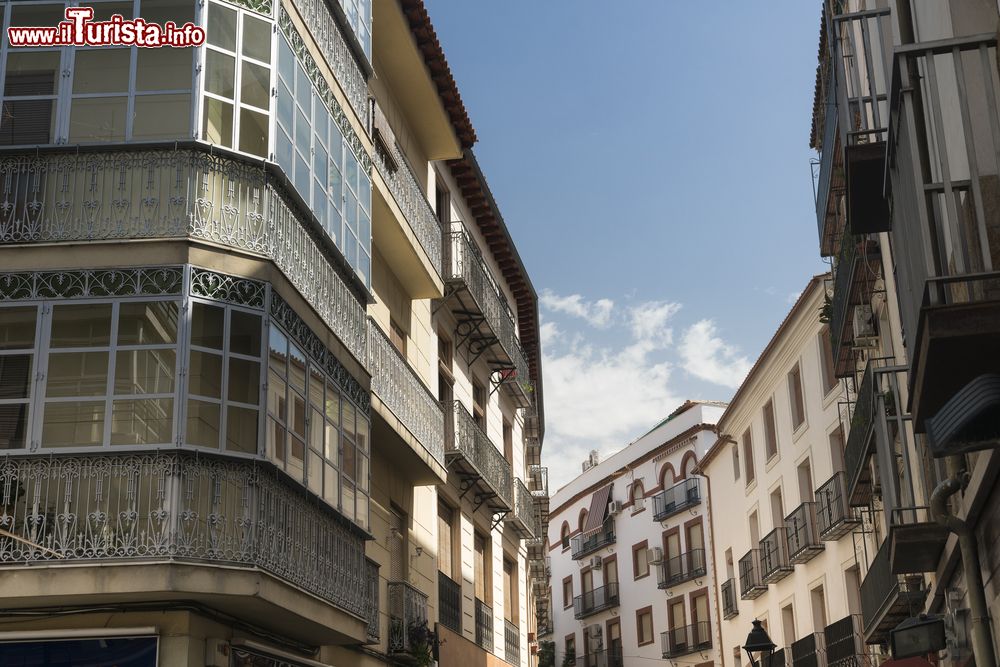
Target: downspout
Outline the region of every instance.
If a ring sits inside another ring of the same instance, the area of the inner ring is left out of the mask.
[[[714,521],[712,521],[712,504],[711,483],[706,471],[696,468],[691,472],[701,475],[706,483],[706,495],[709,506],[706,514],[709,524],[709,539],[711,544],[712,562],[712,574],[713,588],[720,585],[720,581],[717,575],[717,555],[715,551],[714,526]],[[726,652],[722,643],[722,620],[720,612],[720,606],[721,600],[716,597],[714,589],[711,594],[715,602],[714,606],[716,619],[716,640],[722,665],[726,665]]]
[[[977,667],[997,667],[993,644],[980,562],[975,534],[966,521],[949,513],[947,503],[949,498],[960,491],[968,473],[961,468],[962,460],[959,456],[951,456],[946,459],[949,478],[939,483],[932,493],[930,503],[933,519],[957,535],[961,554],[972,619],[972,627],[971,632],[973,653]]]

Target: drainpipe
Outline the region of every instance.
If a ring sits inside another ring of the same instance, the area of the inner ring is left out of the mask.
[[[692,474],[700,475],[705,480],[706,488],[706,499],[708,506],[707,516],[709,524],[709,538],[712,556],[712,574],[713,586],[720,586],[717,570],[717,560],[715,551],[714,524],[711,517],[712,513],[712,506],[711,481],[706,471],[700,468],[700,463],[693,469]],[[721,600],[715,598],[715,589],[711,594],[715,602],[714,607],[715,615],[716,641],[719,648],[719,655],[724,667],[726,663],[726,652],[722,644],[722,619],[720,610]]]
[[[939,523],[958,536],[960,551],[963,564],[966,587],[968,592],[972,622],[972,647],[977,667],[998,667],[994,651],[976,538],[974,533],[967,522],[949,513],[947,505],[947,499],[961,490],[963,478],[967,478],[968,473],[961,469],[962,459],[957,456],[947,457],[947,466],[950,477],[939,484],[932,493],[930,503],[933,518]]]

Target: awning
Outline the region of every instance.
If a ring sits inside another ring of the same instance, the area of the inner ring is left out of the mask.
[[[586,523],[582,532],[587,533],[595,531],[602,527],[607,514],[608,506],[613,485],[609,484],[594,493],[589,510]]]

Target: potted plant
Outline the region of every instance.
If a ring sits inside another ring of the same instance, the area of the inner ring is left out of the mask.
[[[435,633],[428,628],[426,620],[409,626],[409,650],[408,652],[413,659],[413,664],[417,667],[430,667],[434,661],[433,652],[434,645],[437,639]]]
[[[551,641],[543,641],[539,643],[538,654],[538,667],[555,667],[555,644]]]

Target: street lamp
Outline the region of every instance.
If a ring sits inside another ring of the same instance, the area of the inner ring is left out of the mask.
[[[761,625],[760,620],[752,620],[753,627],[747,638],[746,643],[743,647],[749,657],[750,661],[752,667],[770,667],[772,655],[776,646]],[[753,659],[756,652],[757,660]]]

